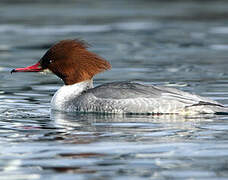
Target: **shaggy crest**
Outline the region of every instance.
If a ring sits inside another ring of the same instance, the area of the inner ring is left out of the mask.
[[[111,68],[109,62],[92,52],[91,52],[86,49],[90,46],[83,41],[77,40],[64,40],[59,42],[50,48],[41,59],[40,62],[42,69],[48,69],[58,76],[63,80],[66,85],[74,84],[83,81],[87,80],[92,79],[94,75]]]

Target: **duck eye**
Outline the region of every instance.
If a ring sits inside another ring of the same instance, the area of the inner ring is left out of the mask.
[[[52,60],[49,60],[49,64],[53,62]]]

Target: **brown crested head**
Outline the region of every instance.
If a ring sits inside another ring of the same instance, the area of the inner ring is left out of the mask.
[[[62,79],[66,85],[71,85],[83,81],[92,79],[94,75],[111,68],[111,66],[108,61],[100,57],[94,53],[87,50],[88,47],[89,46],[82,41],[76,40],[62,40],[50,48],[41,59],[39,62],[42,69],[48,69]]]

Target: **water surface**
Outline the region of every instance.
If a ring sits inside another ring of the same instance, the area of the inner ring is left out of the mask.
[[[93,114],[68,114],[57,112],[50,112],[50,100],[54,93],[63,84],[60,80],[52,75],[44,75],[33,73],[21,73],[10,75],[10,69],[17,67],[23,67],[37,62],[46,50],[55,42],[62,39],[77,38],[86,40],[91,45],[90,49],[108,60],[112,65],[112,69],[95,77],[94,81],[96,85],[112,81],[129,80],[150,84],[164,85],[178,88],[182,90],[199,94],[228,105],[228,33],[227,10],[228,2],[224,1],[185,1],[111,1],[44,1],[14,1],[0,1],[0,4],[0,131],[0,170],[1,180],[48,179],[138,179],[227,179],[228,145],[228,117],[211,115],[187,117],[181,116],[111,115],[106,116]]]

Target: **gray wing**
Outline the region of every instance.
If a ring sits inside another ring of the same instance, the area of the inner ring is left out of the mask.
[[[110,111],[116,109],[125,112],[129,112],[144,113],[148,112],[159,113],[178,113],[183,111],[187,112],[188,110],[203,113],[201,112],[209,113],[218,111],[216,107],[222,107],[224,106],[215,101],[186,92],[181,91],[173,88],[160,86],[144,85],[138,83],[130,82],[115,82],[101,85],[89,90],[84,94],[89,94],[96,98],[96,103],[93,104],[98,104],[106,111]]]
[[[114,82],[112,83],[107,83],[88,90],[87,92],[90,92],[94,94],[97,98],[112,99],[125,99],[144,98],[153,98],[160,97],[161,95],[161,91],[154,86],[150,86],[144,85],[138,83],[130,82]]]
[[[222,105],[217,102],[197,95],[186,92],[173,88],[161,86],[145,85],[137,83],[131,82],[115,82],[111,83],[108,83],[101,85],[89,90],[95,96],[98,98],[107,99],[116,99],[120,100],[127,99],[151,98],[156,99],[161,99],[174,100],[182,102],[187,104],[204,103],[216,104],[220,105]]]

